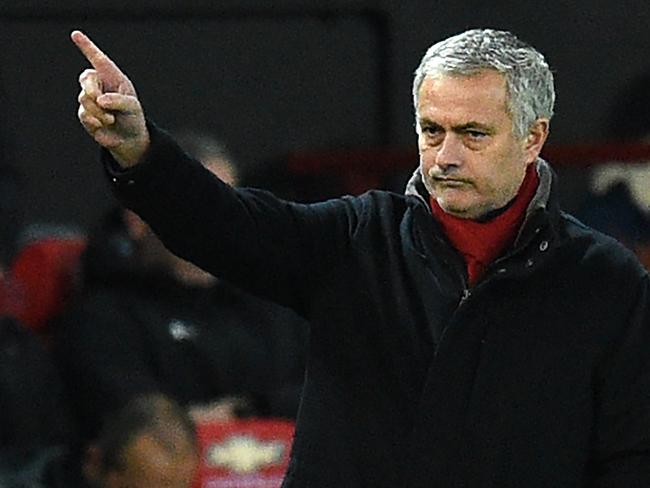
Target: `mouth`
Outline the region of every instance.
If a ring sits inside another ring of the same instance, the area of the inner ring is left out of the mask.
[[[434,176],[433,180],[437,185],[445,187],[456,188],[464,186],[470,183],[465,180],[449,178],[435,177]]]

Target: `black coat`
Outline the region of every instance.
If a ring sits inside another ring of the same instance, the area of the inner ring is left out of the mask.
[[[151,126],[152,144],[147,162],[122,173],[106,157],[106,166],[118,197],[145,218],[175,252],[251,290],[295,308],[311,321],[307,373],[291,463],[285,483],[286,487],[482,487],[507,488],[650,487],[650,302],[648,274],[631,254],[613,240],[595,232],[560,211],[552,191],[551,172],[545,162],[538,162],[540,184],[514,248],[490,267],[485,277],[468,291],[463,260],[443,236],[415,182],[408,196],[376,191],[310,205],[286,203],[262,191],[229,189],[182,153],[164,133]]]

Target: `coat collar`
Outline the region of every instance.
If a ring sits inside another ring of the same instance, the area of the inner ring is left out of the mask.
[[[543,158],[536,158],[535,164],[539,179],[539,184],[535,194],[526,210],[526,215],[515,242],[515,248],[529,241],[535,235],[540,233],[542,228],[546,228],[546,237],[551,241],[555,241],[557,236],[557,224],[560,216],[559,201],[557,195],[556,175],[548,163]],[[414,196],[422,202],[431,213],[430,206],[428,202],[429,194],[424,185],[420,166],[419,165],[407,183],[405,191],[406,196]]]

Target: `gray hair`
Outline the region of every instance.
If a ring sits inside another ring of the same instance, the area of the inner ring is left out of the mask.
[[[472,76],[484,70],[492,69],[503,75],[506,83],[507,109],[512,117],[514,134],[523,138],[537,118],[552,118],[555,99],[553,76],[543,55],[531,46],[523,42],[510,32],[488,29],[472,29],[440,41],[428,49],[415,73],[413,88],[414,107],[417,113],[420,87],[425,77],[444,75]]]

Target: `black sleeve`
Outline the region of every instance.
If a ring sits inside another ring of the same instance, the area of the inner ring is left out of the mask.
[[[348,250],[350,237],[359,221],[354,198],[347,197],[309,205],[285,202],[264,191],[230,188],[180,149],[170,136],[150,123],[151,145],[145,161],[126,171],[120,171],[108,152],[103,152],[104,165],[117,197],[146,221],[174,253],[191,261],[215,275],[222,277],[246,290],[299,310],[298,301],[313,290],[313,284]]]

